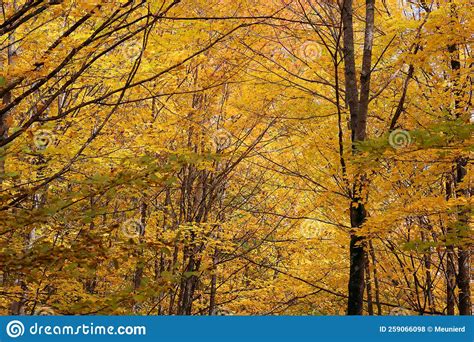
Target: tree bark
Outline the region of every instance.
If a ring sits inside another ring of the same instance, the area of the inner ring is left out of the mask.
[[[469,225],[469,209],[464,206],[459,206],[457,216],[457,238],[459,239],[458,252],[458,269],[457,284],[459,291],[459,315],[472,315],[470,280],[470,239],[472,235],[471,229]],[[461,183],[467,174],[467,158],[459,158],[456,162],[456,184]],[[457,197],[469,195],[469,191],[461,188],[457,188],[456,193]]]
[[[459,290],[458,305],[460,315],[472,315],[470,280],[470,251],[471,245],[470,241],[471,235],[471,229],[469,223],[469,209],[464,206],[458,206],[456,222],[456,226],[454,230],[455,237],[458,244],[458,264],[457,285]],[[468,116],[465,118],[461,116],[464,111],[461,101],[462,95],[462,89],[460,83],[460,71],[461,67],[459,47],[457,44],[450,44],[447,49],[451,56],[451,66],[453,81],[454,107],[454,117],[457,119],[463,119],[468,124],[470,119]],[[471,194],[469,188],[464,189],[458,186],[464,181],[467,171],[467,167],[468,158],[464,157],[460,157],[456,159],[454,180],[454,190],[456,197],[467,197]],[[458,21],[457,15],[457,11],[455,3],[451,1],[451,13],[453,21]]]
[[[135,269],[133,280],[133,284],[134,290],[138,290],[140,288],[142,280],[144,268],[143,268],[141,259],[143,256],[143,252],[144,252],[142,247],[140,247],[137,256],[139,260]],[[145,234],[146,217],[147,209],[147,205],[143,199],[140,205],[140,222],[138,236],[139,242],[141,243]]]
[[[350,113],[351,132],[352,142],[357,141],[356,137],[358,117],[358,108],[359,106],[358,99],[357,78],[355,64],[354,38],[353,25],[353,12],[352,8],[353,4],[353,0],[344,0],[342,8],[343,36],[343,46],[344,44],[343,53],[344,65],[345,83],[346,101],[348,105]]]
[[[374,283],[375,291],[375,299],[377,307],[377,315],[382,315],[382,308],[380,298],[380,289],[377,272],[377,261],[374,248],[372,242],[373,241],[369,241],[368,247],[372,262],[373,274]]]
[[[344,47],[344,65],[346,100],[349,107],[351,122],[351,136],[353,145],[352,150],[356,154],[356,143],[366,139],[366,131],[368,107],[370,91],[371,63],[374,29],[374,8],[375,0],[366,0],[366,22],[364,38],[364,49],[360,79],[361,85],[360,98],[357,83],[357,74],[355,64],[355,53],[353,19],[353,0],[344,0],[342,7],[343,39]],[[366,257],[364,237],[357,233],[365,221],[367,213],[365,208],[363,191],[365,176],[359,173],[355,178],[352,190],[350,208],[351,231],[350,236],[350,271],[348,289],[348,315],[361,315],[363,311],[364,287],[364,277]]]
[[[364,241],[363,237],[359,236],[354,232],[352,232],[350,240],[350,273],[348,290],[349,288],[348,305],[348,315],[362,315],[363,311],[364,287],[365,256]],[[359,205],[356,201],[351,203],[357,206],[352,206],[350,211],[351,219],[351,227],[355,228],[359,228],[365,220],[366,214],[363,204]]]
[[[219,254],[217,247],[214,252],[213,261],[213,272],[211,276],[210,292],[209,303],[209,315],[214,315],[216,311],[216,304],[217,282],[217,277],[216,270],[217,272],[218,252]]]
[[[365,283],[366,281],[367,301],[367,311],[370,316],[374,315],[373,303],[372,294],[372,283],[370,273],[370,262],[368,258],[368,255],[366,253],[366,258],[367,258],[365,266],[365,272],[366,276]]]
[[[446,315],[455,315],[455,301],[456,303],[455,294],[456,280],[455,257],[455,252],[453,242],[453,238],[454,232],[452,228],[448,223],[448,227],[446,229]],[[453,185],[454,181],[453,179],[449,179],[446,184],[446,200],[449,200],[453,195]],[[451,177],[452,175],[447,176]]]

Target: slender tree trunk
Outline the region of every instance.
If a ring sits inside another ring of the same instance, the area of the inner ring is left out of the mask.
[[[375,0],[366,0],[366,22],[364,38],[364,48],[360,80],[361,84],[360,97],[357,85],[357,74],[355,64],[355,53],[353,19],[353,0],[344,0],[342,7],[343,39],[344,47],[344,64],[346,99],[349,108],[351,120],[351,134],[353,145],[353,153],[357,153],[355,148],[356,143],[366,139],[366,131],[368,107],[370,91],[371,67],[371,61],[374,30],[374,6]],[[349,210],[351,223],[350,244],[350,271],[348,289],[348,315],[359,315],[363,314],[364,281],[365,263],[366,259],[364,238],[358,232],[365,221],[367,215],[364,203],[365,199],[364,191],[365,177],[362,173],[355,176],[352,192],[352,197]]]
[[[425,268],[425,296],[428,303],[428,306],[431,313],[434,313],[435,310],[434,303],[433,284],[431,272],[431,247],[423,256],[423,260]],[[423,231],[421,233],[421,239],[422,241],[426,241],[425,235]]]
[[[344,0],[342,10],[343,32],[344,54],[344,65],[346,96],[346,101],[349,107],[351,121],[351,134],[353,143],[357,140],[358,102],[357,76],[355,67],[353,21],[352,0]],[[354,231],[351,231],[350,244],[350,271],[348,289],[349,294],[348,299],[348,315],[358,315],[362,314],[363,308],[364,277],[364,251],[363,246],[359,243],[363,240],[356,235]],[[365,216],[363,205],[359,206],[358,200],[355,197],[351,202],[350,213],[351,227],[356,228],[360,226],[364,220]]]
[[[357,122],[357,136],[356,134],[357,141],[363,141],[366,137],[366,132],[368,108],[370,93],[370,86],[372,67],[371,63],[372,59],[372,55],[374,32],[374,22],[375,0],[366,0],[365,32],[364,39],[364,46],[361,71],[360,80],[361,86]]]
[[[143,257],[143,249],[141,246],[138,252],[138,256],[139,260],[135,269],[133,280],[133,285],[135,291],[140,288],[142,280],[144,268],[142,264],[142,260],[139,259]],[[142,242],[145,234],[146,218],[147,209],[147,205],[143,199],[140,205],[140,222],[138,236],[140,242]]]
[[[472,310],[470,288],[470,276],[469,272],[470,258],[470,252],[468,248],[460,248],[459,253],[458,260],[459,270],[458,277],[459,299],[459,315],[472,315]]]
[[[359,105],[358,100],[357,77],[355,63],[354,41],[352,0],[344,0],[342,10],[343,32],[343,51],[346,101],[348,105],[350,113],[351,133],[353,142],[357,140],[356,136],[358,117],[358,109]]]
[[[366,258],[367,258],[365,267],[366,267],[365,271],[366,277],[365,277],[367,296],[367,310],[369,315],[374,315],[373,305],[372,292],[372,283],[370,273],[370,263],[367,255],[366,253]]]
[[[469,223],[469,209],[464,206],[458,206],[456,227],[454,228],[456,241],[459,241],[458,246],[458,265],[457,284],[459,291],[459,302],[458,306],[460,315],[472,315],[470,280],[470,253],[471,245],[470,241],[472,233]],[[448,51],[451,56],[451,66],[453,81],[454,107],[454,115],[456,119],[463,119],[462,114],[464,111],[461,100],[463,95],[460,83],[460,70],[461,68],[459,48],[457,44],[452,44],[448,46]],[[470,196],[469,184],[465,189],[459,187],[467,174],[467,167],[468,158],[460,157],[456,159],[454,183],[454,190],[457,197],[466,197]],[[456,5],[451,1],[451,12],[453,24],[458,22]],[[469,123],[469,116],[464,120]]]
[[[175,311],[174,308],[177,290],[178,289],[170,289],[169,291],[169,295],[170,299],[169,302],[168,313],[169,315],[173,315]],[[175,246],[173,253],[173,257],[168,269],[169,272],[174,272],[174,268],[176,264],[178,259],[178,255],[179,251],[178,246]]]
[[[170,213],[172,209],[170,209],[171,201],[171,196],[170,187],[165,190],[164,208],[163,213],[163,222],[162,227],[163,231],[167,231],[171,226],[172,228],[173,224],[168,221],[173,219],[173,215]],[[155,259],[155,282],[159,281],[163,272],[165,271],[167,263],[170,265],[171,261],[166,259],[168,258],[162,250],[159,254]],[[165,296],[164,292],[160,292],[157,299],[158,303],[157,312],[158,315],[162,315],[164,311],[163,308],[163,300]],[[160,240],[161,233],[157,228],[156,239]]]
[[[209,301],[209,315],[214,315],[216,311],[216,303],[217,281],[217,276],[216,272],[217,268],[218,249],[216,248],[214,253],[213,260],[213,272],[211,276],[210,294]]]
[[[455,233],[451,225],[448,224],[446,231],[446,315],[455,315],[455,306],[456,300],[455,295],[456,279],[455,256],[455,252],[453,242]],[[446,199],[448,200],[452,197],[453,191],[453,179],[448,179],[446,186]],[[449,175],[450,178],[453,175]]]
[[[13,56],[15,47],[14,40],[14,30],[9,36],[9,45],[6,51],[6,56],[5,63],[3,63],[4,57],[0,58],[0,66],[2,69],[7,68],[5,64],[12,65],[13,61]],[[6,139],[8,136],[9,125],[8,124],[8,117],[11,113],[7,112],[0,116],[0,139]],[[10,314],[17,315],[21,314],[21,309],[23,305],[24,299],[14,300],[10,305]],[[2,98],[2,104],[4,108],[9,105],[12,99],[12,91],[6,91]],[[5,155],[0,158],[0,175],[4,176],[5,170],[5,165],[6,155]],[[19,284],[23,287],[24,285],[20,279],[14,279],[15,284]],[[5,283],[8,278],[8,276],[4,270],[3,278]],[[0,179],[0,191],[3,186],[3,176]],[[16,10],[16,1],[14,1],[14,7]],[[5,80],[6,83],[10,80]],[[5,84],[6,87],[8,84]]]
[[[377,268],[377,261],[375,252],[372,241],[369,241],[369,251],[371,258],[372,262],[373,274],[374,283],[375,291],[375,300],[377,308],[377,315],[382,315],[382,308],[380,298],[380,287],[378,279]]]
[[[350,243],[350,275],[349,280],[348,315],[362,315],[363,311],[364,285],[365,258],[364,239],[355,233],[355,232],[351,234]],[[356,202],[352,202],[353,204],[350,211],[351,217],[351,227],[355,228],[359,228],[365,220],[366,214],[364,206]]]
[[[469,223],[469,209],[465,206],[459,206],[457,216],[457,237],[459,241],[458,250],[458,270],[457,283],[459,291],[459,314],[462,315],[472,315],[470,280],[470,252],[472,233]],[[460,184],[464,179],[467,174],[467,158],[459,158],[456,162],[456,184]],[[469,196],[469,191],[458,187],[456,190],[457,197],[465,196]]]
[[[194,295],[198,285],[199,279],[195,274],[189,274],[194,273],[198,271],[200,262],[195,260],[194,251],[190,251],[187,257],[189,261],[184,273],[182,277],[180,294],[179,297],[178,315],[192,315],[192,310]]]

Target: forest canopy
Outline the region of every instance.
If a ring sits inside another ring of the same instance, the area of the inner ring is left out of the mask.
[[[472,213],[472,94],[474,13],[469,0],[48,0],[3,0],[0,23],[0,313],[34,315],[423,315],[472,315],[471,289]]]

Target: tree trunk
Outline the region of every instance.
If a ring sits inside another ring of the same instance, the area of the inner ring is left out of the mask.
[[[370,91],[371,63],[374,29],[374,6],[375,0],[366,0],[366,22],[364,38],[364,48],[360,80],[361,84],[360,97],[357,85],[357,74],[355,66],[355,53],[353,19],[353,0],[344,0],[342,8],[343,38],[344,50],[344,65],[346,100],[349,107],[351,122],[351,136],[353,145],[352,152],[356,153],[356,143],[366,139],[366,131],[368,107]],[[363,187],[365,183],[365,178],[364,174],[357,174],[353,186],[350,207],[351,232],[350,237],[350,271],[348,289],[348,315],[361,315],[363,311],[364,285],[364,274],[366,257],[365,253],[364,238],[357,233],[365,221],[366,217],[363,194]]]
[[[449,223],[446,229],[446,295],[446,315],[455,315],[455,301],[456,303],[455,294],[456,281],[455,258],[455,254],[453,242],[453,234],[455,233]],[[453,179],[449,179],[446,184],[446,200],[448,200],[452,197],[453,191]],[[449,175],[450,178],[453,175]]]
[[[469,223],[469,209],[465,206],[459,206],[457,216],[457,238],[459,239],[458,252],[458,270],[457,283],[459,291],[459,315],[472,315],[470,280],[470,238],[472,237],[471,230]],[[456,185],[460,184],[467,174],[467,158],[459,158],[456,162]],[[458,188],[456,188],[456,197],[469,196],[469,190]]]
[[[217,281],[217,276],[216,272],[217,270],[218,252],[219,254],[217,247],[214,252],[213,261],[213,269],[212,267],[213,272],[211,276],[210,298],[209,301],[209,315],[214,315],[216,311],[216,303]]]
[[[469,249],[465,248],[460,248],[459,251],[458,260],[459,270],[457,282],[458,282],[459,294],[459,315],[472,315],[471,297],[470,290],[470,276],[469,272],[470,258],[470,253]]]
[[[471,315],[472,311],[470,289],[470,247],[471,229],[469,223],[469,209],[464,206],[458,206],[456,227],[454,228],[456,241],[458,244],[458,266],[457,285],[459,289],[459,302],[458,306],[460,315]],[[469,116],[463,117],[464,109],[461,102],[462,96],[462,88],[460,84],[460,70],[461,68],[459,48],[457,44],[452,44],[448,46],[448,51],[451,56],[451,66],[453,81],[454,107],[454,115],[456,119],[463,119],[468,125],[470,120]],[[470,196],[470,189],[459,188],[459,184],[461,184],[467,174],[467,167],[468,158],[460,157],[456,160],[454,184],[455,197]],[[453,24],[459,22],[455,3],[451,1],[451,12]]]
[[[370,262],[368,258],[368,255],[366,253],[366,258],[367,258],[365,266],[365,272],[366,276],[365,279],[367,295],[367,311],[370,316],[374,315],[373,305],[372,292],[372,283],[370,273]]]
[[[365,257],[364,239],[353,232],[350,239],[350,269],[348,307],[348,315],[362,315],[363,311],[364,285]],[[351,220],[351,227],[356,228],[360,227],[365,220],[366,214],[363,204],[359,204],[356,202],[352,202],[353,205],[350,210]]]
[[[368,245],[371,258],[372,262],[373,274],[374,283],[375,291],[375,299],[377,307],[377,315],[382,315],[382,308],[380,298],[380,289],[377,272],[377,261],[374,248],[372,242],[373,241],[369,241],[369,245]]]
[[[133,284],[134,290],[138,290],[141,285],[143,274],[144,269],[143,267],[141,258],[143,258],[143,252],[144,252],[141,246],[139,250],[137,256],[139,260],[135,269],[133,280]],[[146,219],[147,209],[147,205],[143,199],[140,205],[140,222],[138,236],[139,242],[141,243],[145,234]]]

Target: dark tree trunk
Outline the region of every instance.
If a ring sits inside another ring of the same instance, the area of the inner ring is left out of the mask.
[[[455,306],[456,302],[455,295],[456,279],[455,258],[455,254],[453,242],[455,232],[454,232],[452,227],[448,224],[446,231],[446,315],[455,315]],[[446,199],[448,200],[452,197],[453,191],[453,179],[449,179],[446,184]]]
[[[209,299],[209,315],[214,315],[216,310],[216,303],[217,281],[217,275],[216,273],[217,269],[218,253],[218,249],[216,248],[214,253],[213,260],[213,272],[211,276],[210,298]]]
[[[362,315],[363,311],[364,285],[365,257],[364,241],[365,240],[354,232],[351,234],[350,245],[350,271],[349,284],[348,313],[350,315]],[[351,208],[351,226],[359,228],[364,221],[366,214],[363,204],[354,202]]]
[[[344,0],[342,7],[343,39],[344,49],[343,48],[346,100],[349,108],[351,121],[351,134],[353,146],[353,153],[357,153],[356,143],[365,140],[370,89],[372,48],[374,32],[374,6],[375,0],[366,0],[366,20],[364,38],[364,47],[360,79],[361,84],[360,95],[357,85],[357,74],[355,64],[355,51],[353,21],[353,0]],[[358,234],[359,229],[366,220],[366,212],[362,195],[365,177],[362,173],[355,176],[352,192],[352,197],[349,210],[351,223],[350,242],[350,271],[348,289],[348,315],[361,315],[363,311],[364,287],[364,277],[366,257],[364,237]]]
[[[365,279],[367,295],[367,311],[369,315],[374,315],[373,303],[372,288],[372,284],[370,272],[370,261],[369,261],[367,253],[366,254],[365,275]]]
[[[469,209],[465,206],[459,206],[457,216],[457,237],[459,241],[458,252],[458,270],[457,283],[459,291],[459,314],[462,315],[472,315],[470,280],[470,241],[472,234],[469,222]],[[456,162],[456,184],[460,184],[467,174],[467,158],[459,158]],[[469,196],[470,191],[467,189],[458,188],[456,190],[456,197]]]
[[[469,271],[470,257],[470,253],[469,249],[461,248],[459,250],[458,262],[459,268],[458,278],[459,298],[459,315],[471,315],[472,311],[470,289],[470,278]]]
[[[377,261],[374,248],[373,247],[372,241],[369,241],[369,251],[371,258],[372,262],[373,274],[374,283],[375,291],[375,300],[377,308],[377,315],[382,315],[382,308],[380,298],[380,288],[378,279],[377,268]]]
[[[143,258],[143,248],[140,247],[138,254],[139,261],[135,269],[133,281],[134,290],[138,290],[141,285],[144,270],[141,258]],[[140,206],[140,231],[138,232],[140,244],[142,242],[145,234],[146,219],[147,209],[147,204],[143,201]]]
[[[456,227],[454,228],[456,240],[458,243],[458,266],[457,285],[459,289],[459,302],[458,306],[460,315],[471,315],[472,311],[470,289],[470,267],[471,229],[469,223],[469,209],[464,206],[458,206]],[[451,67],[453,80],[454,108],[454,117],[457,119],[463,119],[468,124],[470,119],[469,116],[463,117],[464,109],[461,102],[463,96],[462,87],[460,83],[460,74],[461,65],[459,48],[457,44],[452,44],[448,46],[448,51],[451,56]],[[460,157],[456,159],[454,186],[456,197],[470,196],[470,188],[462,188],[459,186],[463,181],[467,173],[467,167],[468,158]],[[453,24],[459,22],[458,18],[456,5],[453,1],[451,4],[451,12]]]
[[[178,315],[191,315],[194,297],[194,294],[197,288],[199,282],[199,278],[194,274],[199,268],[199,260],[197,263],[194,256],[194,251],[189,257],[189,262],[182,277],[180,291],[179,296]]]
[[[448,246],[447,254],[446,285],[446,296],[447,294],[446,303],[446,315],[455,315],[455,288],[456,284],[455,275],[454,250],[453,246]]]
[[[424,286],[425,297],[428,304],[429,309],[432,314],[435,310],[434,303],[433,284],[431,272],[431,247],[426,254],[425,252],[423,256],[423,261],[425,268],[425,288]],[[423,242],[427,241],[426,236],[425,238],[425,234],[422,230],[421,235],[421,239]]]
[[[342,10],[343,32],[343,46],[344,44],[343,53],[344,63],[345,85],[346,94],[345,95],[346,101],[348,105],[350,113],[351,133],[353,142],[357,140],[357,134],[358,110],[359,104],[358,100],[357,77],[355,63],[354,38],[353,23],[352,0],[344,0]]]

